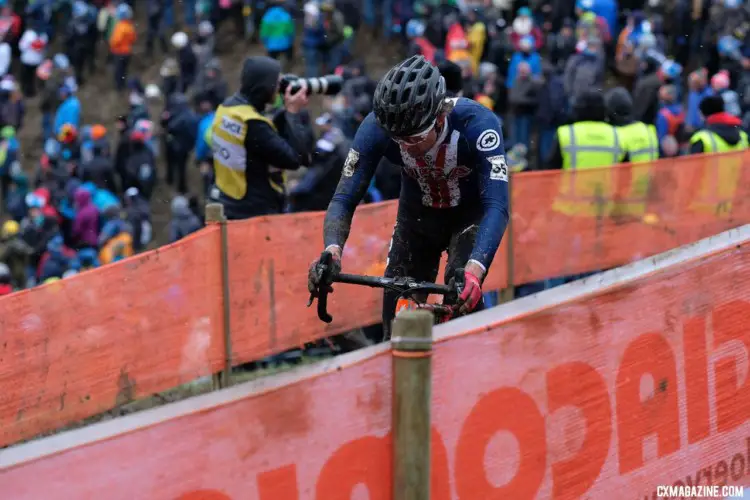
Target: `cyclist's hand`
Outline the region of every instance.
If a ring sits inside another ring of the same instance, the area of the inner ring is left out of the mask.
[[[457,303],[459,314],[466,314],[474,310],[482,298],[481,278],[479,277],[467,266],[467,268],[464,272],[464,287]]]
[[[317,297],[320,286],[326,286],[329,293],[333,291],[331,286],[331,282],[321,283],[322,274],[321,263],[323,259],[323,255],[321,258],[311,263],[308,272],[308,289],[312,296]],[[332,254],[332,269],[329,274],[329,278],[332,278],[339,274],[341,270],[341,253],[339,247],[332,247],[323,252]]]

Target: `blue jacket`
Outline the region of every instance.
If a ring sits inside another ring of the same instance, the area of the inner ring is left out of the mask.
[[[207,131],[211,126],[216,112],[210,112],[201,118],[198,124],[198,130],[195,148],[195,156],[197,161],[202,161],[208,158],[211,154],[211,146],[206,142],[205,137]]]
[[[294,22],[292,17],[287,10],[279,6],[273,6],[262,17],[260,34],[263,44],[267,51],[285,51],[292,47],[294,40]]]
[[[322,20],[321,18],[316,26],[304,26],[302,44],[304,48],[320,49],[325,43],[325,31]]]
[[[538,76],[542,75],[542,71],[541,58],[537,52],[532,52],[528,54],[525,54],[521,52],[515,52],[512,57],[509,65],[506,82],[506,88],[511,89],[514,81],[515,81],[518,69],[518,65],[522,62],[526,62],[530,65],[532,74]]]
[[[92,201],[101,214],[105,210],[114,205],[119,205],[119,199],[114,194],[107,190],[99,189],[91,182],[86,182],[80,186],[92,193]]]
[[[610,34],[615,40],[619,33],[618,26],[618,5],[617,0],[594,0],[593,5],[593,12],[598,16],[603,17],[608,26]]]
[[[78,129],[80,125],[81,107],[80,102],[76,96],[71,95],[60,104],[55,114],[54,129],[55,136],[58,135],[63,125],[67,124],[71,124]]]

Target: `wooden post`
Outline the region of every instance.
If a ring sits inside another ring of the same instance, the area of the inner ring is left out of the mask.
[[[393,399],[392,415],[393,435],[393,500],[430,500],[431,426],[431,367],[433,315],[429,311],[421,310],[402,311],[395,319],[392,327]]]
[[[506,261],[508,286],[501,291],[500,303],[505,303],[514,299],[515,292],[514,279],[514,241],[512,217],[513,216],[512,207],[512,182],[513,174],[509,174],[508,199],[508,206],[509,218],[505,233],[505,237],[507,242],[507,259]]]
[[[220,230],[221,260],[222,280],[223,313],[225,352],[225,366],[223,371],[218,375],[213,375],[214,383],[214,388],[224,388],[229,386],[231,381],[230,377],[232,365],[232,352],[230,318],[230,306],[228,250],[227,222],[222,204],[216,203],[209,203],[206,207],[205,216],[207,224],[220,224]]]

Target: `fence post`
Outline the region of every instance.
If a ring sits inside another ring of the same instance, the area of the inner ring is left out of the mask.
[[[509,175],[508,198],[508,206],[509,218],[505,233],[505,237],[507,242],[507,257],[506,262],[508,286],[501,291],[501,302],[503,303],[508,302],[514,299],[515,290],[514,281],[514,237],[513,230],[512,193],[512,181],[514,174]]]
[[[424,310],[414,310],[401,312],[393,322],[392,336],[393,394],[392,420],[393,430],[393,500],[430,500],[431,428],[431,366],[433,314]]]
[[[209,203],[206,207],[205,216],[207,224],[219,224],[220,228],[221,261],[222,277],[223,316],[224,332],[225,354],[225,366],[220,375],[214,375],[214,388],[224,388],[230,386],[230,377],[232,365],[232,352],[230,318],[230,307],[231,303],[230,299],[228,249],[227,222],[222,204],[216,203]]]

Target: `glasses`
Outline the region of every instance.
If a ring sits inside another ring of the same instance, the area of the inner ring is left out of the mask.
[[[429,134],[435,127],[437,120],[435,120],[428,128],[418,134],[413,135],[405,137],[394,137],[393,140],[402,145],[409,146],[413,146],[418,145],[425,141]]]

